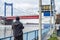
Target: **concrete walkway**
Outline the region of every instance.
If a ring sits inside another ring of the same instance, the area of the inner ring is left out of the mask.
[[[60,40],[60,37],[58,37],[58,40]]]
[[[49,31],[44,39],[47,40],[51,37],[49,36],[52,35],[54,30],[54,27],[53,29]]]

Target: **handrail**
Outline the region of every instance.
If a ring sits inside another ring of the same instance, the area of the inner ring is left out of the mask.
[[[34,31],[30,31],[23,34],[26,34],[26,38],[27,36],[26,40],[28,40],[28,34],[34,32],[35,33],[35,37],[32,39],[36,38],[37,39],[36,37],[38,36],[38,30],[32,30]],[[0,38],[0,40],[1,40],[9,38],[9,40],[13,40],[12,39],[13,36],[8,36],[10,37]]]
[[[10,38],[10,39],[11,40],[11,38],[14,36],[8,36],[10,37],[0,38],[0,40],[1,40],[5,39]]]

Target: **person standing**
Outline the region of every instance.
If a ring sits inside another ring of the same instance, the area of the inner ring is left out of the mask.
[[[13,32],[14,40],[23,40],[23,31],[24,27],[22,23],[19,21],[21,19],[18,17],[16,17],[16,21],[14,23],[13,21],[12,28]]]

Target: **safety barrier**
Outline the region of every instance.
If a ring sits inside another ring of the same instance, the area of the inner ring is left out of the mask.
[[[35,40],[33,39],[38,40],[38,30],[33,30],[35,31],[30,31],[23,34],[23,39],[26,40]],[[10,37],[0,38],[0,40],[13,40],[14,39],[13,36],[8,36]]]
[[[12,32],[11,31],[12,31],[11,26],[8,26],[6,27],[4,26],[4,27],[1,27],[1,29],[0,29],[0,35],[2,35],[0,36],[0,40],[13,40],[14,39],[14,37],[10,35],[12,35]],[[37,30],[31,30],[31,31],[29,31],[23,34],[23,38],[24,40],[35,40],[35,39],[38,39],[38,29]],[[45,36],[46,36],[50,29],[49,25],[48,28],[47,27],[45,29],[42,30],[42,39],[44,39]],[[1,36],[3,36],[1,37]],[[1,32],[2,32],[2,33]],[[3,37],[3,38],[2,38]]]

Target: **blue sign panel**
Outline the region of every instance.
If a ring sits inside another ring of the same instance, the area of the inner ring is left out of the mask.
[[[54,15],[53,10],[50,15],[50,11],[44,11],[44,16],[51,16],[49,15],[53,16]]]
[[[44,16],[50,16],[50,11],[44,11]]]

